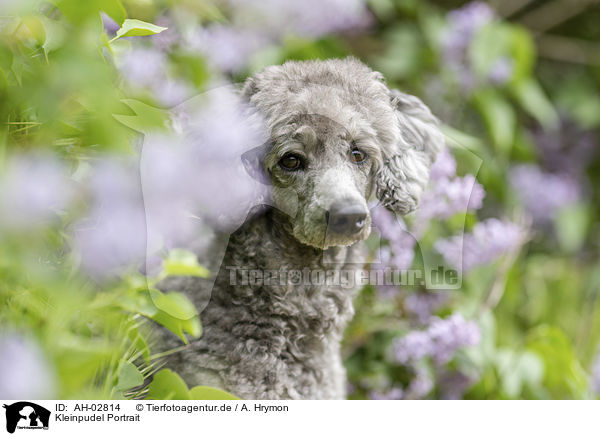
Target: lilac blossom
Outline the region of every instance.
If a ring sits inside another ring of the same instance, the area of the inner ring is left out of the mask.
[[[247,63],[251,55],[263,46],[268,43],[269,40],[257,30],[240,29],[220,24],[213,24],[209,26],[197,29],[188,37],[185,44],[186,50],[199,52],[206,56],[213,66],[219,70],[230,72],[236,72],[241,70]]]
[[[406,364],[419,360],[425,357],[431,357],[436,365],[443,365],[450,360],[457,349],[478,344],[480,340],[480,330],[476,323],[465,320],[461,314],[453,314],[448,319],[435,318],[425,330],[414,330],[394,342],[392,348],[394,359],[397,363]]]
[[[468,59],[468,49],[471,42],[477,31],[489,23],[494,19],[495,15],[490,6],[483,2],[477,1],[466,4],[461,8],[449,12],[447,16],[448,26],[441,34],[440,40],[442,51],[442,56],[449,70],[453,72],[463,88],[469,90],[474,86],[475,82],[474,74],[470,66]]]
[[[74,189],[63,164],[52,156],[32,155],[21,155],[14,157],[8,161],[6,171],[0,178],[0,229],[4,228],[10,231],[26,230],[46,223],[53,218],[57,218],[57,213],[67,207],[74,194]]]
[[[572,121],[563,118],[557,129],[538,130],[533,132],[533,134],[541,161],[541,165],[544,170],[554,173],[566,174],[570,175],[573,179],[581,181],[586,169],[594,160],[598,153],[598,137],[594,132],[587,130],[583,130]]]
[[[442,45],[444,58],[449,62],[454,64],[464,62],[468,47],[475,33],[494,19],[495,15],[490,6],[483,2],[475,1],[469,3],[458,9],[451,11],[447,14],[448,26],[442,34]]]
[[[505,57],[502,57],[493,62],[493,63],[488,74],[488,77],[491,83],[499,85],[505,84],[512,76],[513,72],[513,64],[511,60]]]
[[[165,54],[155,49],[146,47],[136,47],[116,58],[116,63],[117,67],[130,86],[138,89],[148,87],[156,84],[160,82],[164,79],[167,62],[167,58]]]
[[[400,387],[393,387],[386,390],[376,390],[370,391],[368,395],[370,400],[399,400],[403,399],[404,394],[404,390]]]
[[[96,163],[92,171],[90,183],[90,199],[91,205],[87,215],[74,224],[72,230],[74,247],[79,255],[83,270],[95,278],[109,277],[124,270],[143,259],[146,252],[146,228],[145,215],[141,193],[138,172],[132,164],[107,160]]]
[[[238,72],[244,68],[253,54],[265,47],[279,43],[281,39],[289,35],[317,38],[329,33],[365,28],[372,21],[365,0],[311,0],[301,3],[278,0],[266,0],[262,2],[250,2],[246,0],[229,0],[231,13],[227,24],[215,23],[184,33],[182,48],[189,51],[202,53],[216,69],[227,72]]]
[[[379,205],[371,210],[371,214],[373,225],[378,229],[380,233],[389,243],[389,247],[382,247],[380,251],[380,260],[385,265],[397,269],[406,269],[410,267],[414,258],[414,249],[416,242],[415,237],[409,233],[407,227],[402,218],[397,216],[393,213],[382,206]]]
[[[580,198],[580,189],[578,184],[570,175],[563,173],[548,173],[544,172],[538,167],[534,165],[517,165],[511,169],[509,175],[510,183],[520,201],[526,210],[536,223],[546,223],[552,220],[559,209],[576,203]]]
[[[429,373],[425,370],[417,366],[415,375],[405,390],[404,395],[404,399],[409,400],[422,399],[430,393],[434,386],[434,382],[432,378]]]
[[[263,119],[254,116],[235,94],[227,88],[219,88],[192,100],[174,110],[174,122],[176,134],[167,135],[148,135],[142,152],[141,171],[145,202],[149,218],[149,227],[157,230],[175,243],[180,243],[188,238],[199,221],[204,220],[219,227],[233,228],[241,223],[252,206],[266,201],[266,186],[251,176],[243,165],[242,156],[247,150],[263,145],[267,137]],[[169,229],[176,228],[176,233]]]
[[[104,12],[101,12],[101,17],[103,26],[107,33],[111,34],[115,34],[119,29],[120,27],[118,23]]]
[[[441,399],[448,400],[455,400],[462,399],[465,392],[472,386],[475,381],[474,379],[459,371],[449,371],[442,374],[438,377],[438,386],[441,393]]]
[[[0,337],[0,374],[0,398],[9,400],[24,399],[50,399],[56,396],[56,387],[55,374],[39,346],[33,341],[21,335],[4,333]]]
[[[450,152],[449,148],[446,147],[439,152],[435,160],[430,169],[430,182],[442,182],[455,176],[456,176],[456,170],[457,166],[456,161]]]
[[[463,177],[456,176],[456,162],[450,153],[448,149],[444,149],[438,156],[431,169],[430,182],[421,199],[417,214],[419,226],[423,227],[425,223],[434,218],[446,219],[458,213],[481,208],[485,192],[482,186],[478,183],[473,175],[468,174]]]
[[[526,241],[526,231],[515,223],[492,218],[475,224],[473,232],[438,240],[433,247],[444,257],[445,262],[461,271],[466,272],[480,265],[487,264],[508,253],[517,250]]]
[[[379,254],[379,264],[372,265],[372,270],[390,268],[395,271],[401,271],[410,268],[414,260],[416,241],[415,237],[407,230],[406,225],[402,219],[379,204],[371,210],[371,214],[373,226],[377,228],[383,238],[388,241],[388,245],[380,247]],[[397,286],[386,284],[377,287],[378,292],[382,298],[392,298],[397,296],[399,290]]]
[[[251,24],[258,27],[268,29],[271,34],[279,38],[287,34],[293,34],[313,38],[317,38],[329,33],[365,28],[371,21],[365,0],[308,0],[304,2],[290,2],[283,0],[267,0],[260,2],[250,2],[246,0],[229,0],[234,10],[233,22],[241,26]]]
[[[432,313],[444,305],[448,300],[448,295],[441,292],[412,292],[404,300],[404,308],[408,314],[415,318],[419,324],[425,324],[430,320]]]

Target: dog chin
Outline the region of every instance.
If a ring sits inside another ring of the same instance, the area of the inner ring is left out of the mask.
[[[346,246],[350,246],[362,240],[365,240],[370,234],[371,227],[369,225],[361,232],[351,236],[347,236],[334,234],[320,235],[318,237],[310,238],[303,234],[296,234],[301,232],[295,232],[294,237],[303,244],[324,250],[331,247],[337,246],[341,247]]]

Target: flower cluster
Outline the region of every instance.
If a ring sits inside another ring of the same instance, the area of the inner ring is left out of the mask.
[[[229,25],[215,23],[195,30],[187,36],[186,42],[205,55],[218,70],[228,72],[235,72],[247,65],[249,58],[261,48],[280,42],[283,37],[290,35],[313,38],[317,38],[332,33],[365,28],[370,22],[370,17],[364,0],[312,0],[300,3],[277,0],[269,0],[261,2],[250,2],[246,0],[229,0],[230,10]]]
[[[449,69],[454,75],[463,89],[470,90],[476,85],[476,78],[469,59],[469,47],[477,32],[495,19],[495,13],[488,4],[480,1],[474,1],[448,13],[447,18],[447,28],[441,33],[440,42],[442,50],[442,57]],[[487,74],[490,82],[496,84],[502,84],[506,82],[512,77],[513,67],[511,60],[505,57],[500,57],[493,62]]]
[[[480,339],[480,330],[476,323],[465,320],[461,314],[453,314],[448,319],[434,318],[425,330],[414,330],[394,342],[392,349],[394,359],[397,363],[406,364],[419,360],[426,357],[431,357],[436,365],[443,365],[451,359],[455,351],[461,347],[477,345]]]
[[[55,398],[56,393],[55,378],[54,372],[49,365],[43,353],[35,342],[18,334],[4,334],[0,336],[0,372],[0,397],[4,399],[46,399]]]
[[[407,314],[416,320],[416,322],[423,325],[429,322],[433,313],[449,301],[449,297],[447,293],[441,292],[425,291],[427,292],[411,292],[404,300],[403,307]]]
[[[444,149],[438,155],[431,169],[430,182],[428,188],[423,194],[417,214],[420,226],[434,218],[447,219],[457,213],[476,210],[482,207],[485,191],[472,174],[468,174],[462,177],[456,175],[456,162],[448,149]]]
[[[446,263],[456,268],[460,271],[466,272],[478,266],[490,263],[502,256],[519,249],[526,240],[526,232],[522,227],[514,223],[493,218],[475,224],[472,232],[439,240],[434,244],[435,248],[443,257]]]
[[[207,224],[212,228],[233,229],[243,222],[252,206],[265,201],[265,186],[251,176],[244,166],[241,156],[250,149],[261,146],[266,139],[263,121],[253,114],[229,88],[219,88],[190,101],[184,106],[179,106],[173,116],[174,132],[166,134],[152,133],[146,135],[138,164],[130,160],[109,160],[95,162],[89,178],[91,208],[86,216],[74,225],[74,238],[84,269],[94,276],[102,276],[138,263],[145,257],[164,248],[181,247],[199,249],[198,243],[206,240]]]
[[[543,224],[552,220],[559,209],[576,203],[580,197],[580,187],[576,180],[566,173],[550,173],[542,171],[537,165],[516,165],[510,170],[509,177],[510,183],[522,205],[529,214],[535,223]]]
[[[3,230],[13,232],[29,230],[47,224],[58,217],[58,213],[65,209],[74,196],[74,190],[72,184],[67,176],[64,164],[57,159],[47,155],[33,154],[21,154],[15,156],[7,162],[3,173],[0,177],[0,234]]]

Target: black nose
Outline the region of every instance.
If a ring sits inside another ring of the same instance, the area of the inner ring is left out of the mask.
[[[338,203],[334,203],[326,214],[327,218],[329,231],[341,234],[353,234],[359,232],[365,225],[367,213],[363,206],[356,204]]]

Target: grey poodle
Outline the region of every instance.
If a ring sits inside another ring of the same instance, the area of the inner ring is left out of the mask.
[[[371,223],[368,202],[374,198],[396,214],[406,214],[414,210],[428,180],[429,167],[445,140],[436,119],[418,98],[387,88],[381,75],[355,59],[291,62],[267,68],[246,81],[241,95],[266,118],[271,140],[256,152],[245,157],[248,169],[269,182],[273,206],[257,208],[241,227],[231,235],[213,282],[191,279],[182,280],[175,285],[190,295],[200,310],[204,332],[201,338],[170,358],[168,365],[179,373],[190,385],[209,385],[223,389],[245,399],[344,399],[346,382],[340,352],[340,343],[345,326],[353,315],[352,301],[357,285],[350,288],[337,278],[348,272],[360,274],[365,260],[362,241],[370,235]],[[314,271],[322,272],[328,280],[314,278]]]

